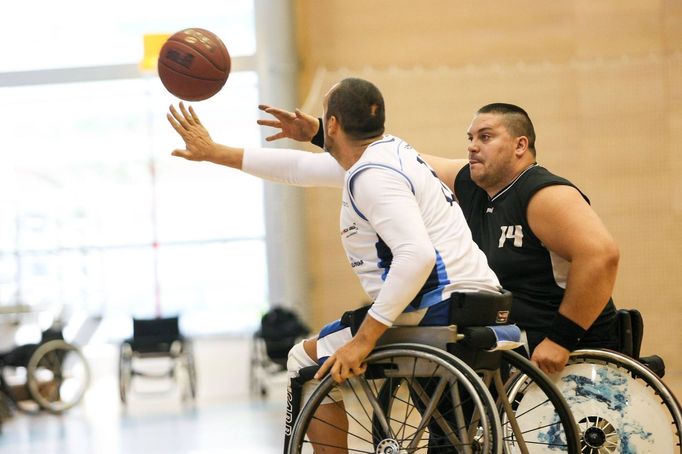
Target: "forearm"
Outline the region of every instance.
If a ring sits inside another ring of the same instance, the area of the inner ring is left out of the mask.
[[[232,147],[220,144],[215,144],[212,153],[207,156],[206,160],[213,163],[226,166],[240,170],[242,169],[243,163],[244,149]]]
[[[363,321],[358,331],[354,337],[355,341],[374,347],[381,336],[389,327],[373,318],[372,316],[367,316]]]
[[[312,153],[303,151],[286,149],[250,148],[244,150],[241,168],[246,173],[274,182],[299,186],[311,186],[342,187],[345,173],[342,167],[327,153]]]

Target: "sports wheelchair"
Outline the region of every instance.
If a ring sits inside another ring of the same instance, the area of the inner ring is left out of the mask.
[[[458,327],[406,327],[390,329],[367,360],[367,372],[339,386],[328,376],[323,379],[301,411],[292,428],[285,453],[313,452],[317,447],[305,436],[310,424],[330,424],[317,411],[322,403],[334,403],[345,411],[349,420],[348,427],[334,427],[347,433],[348,447],[324,446],[333,452],[409,453],[415,452],[514,453],[565,452],[587,454],[627,453],[632,452],[681,453],[682,418],[679,404],[664,383],[645,364],[652,364],[649,357],[640,362],[623,354],[606,350],[580,350],[573,353],[564,372],[548,377],[525,358],[513,351],[487,352],[478,340],[481,327],[467,327],[467,320],[461,320]],[[639,354],[640,336],[631,343],[633,353]],[[301,382],[312,376],[316,369],[301,372]],[[335,398],[335,390],[341,390],[343,401]]]
[[[61,329],[52,328],[42,332],[40,343],[22,345],[0,355],[0,390],[19,410],[32,411],[43,409],[56,414],[64,412],[80,402],[90,383],[90,371],[88,363],[80,349],[75,345],[64,341]]]
[[[511,295],[506,292],[490,304],[491,295],[484,296],[486,304],[481,304],[480,295],[469,295],[457,302],[460,316],[452,320],[456,325],[436,327],[399,327],[389,329],[380,340],[377,347],[367,359],[367,372],[338,385],[329,375],[322,380],[298,415],[287,415],[295,421],[285,442],[285,453],[308,453],[325,448],[330,452],[407,453],[419,452],[440,453],[562,452],[580,453],[580,434],[567,403],[550,379],[524,357],[513,351],[485,351],[489,346],[486,325],[499,324],[499,314],[510,311]],[[525,382],[541,395],[534,408],[520,407],[508,397],[510,386],[518,381],[518,374],[507,375],[503,362],[524,373]],[[306,433],[314,425],[321,425],[346,434],[347,446],[308,440]],[[335,425],[319,409],[321,404],[336,404],[348,417],[348,427]],[[302,370],[299,377],[292,382],[292,387],[300,386],[313,375],[317,367]]]
[[[178,317],[148,319],[133,319],[133,337],[123,341],[120,347],[119,362],[119,393],[121,402],[125,405],[132,388],[133,377],[140,376],[152,379],[165,379],[180,380],[182,385],[182,397],[183,401],[191,400],[193,403],[196,398],[197,379],[192,342],[181,334]],[[142,367],[137,363],[148,359],[167,359],[161,370],[149,370]]]

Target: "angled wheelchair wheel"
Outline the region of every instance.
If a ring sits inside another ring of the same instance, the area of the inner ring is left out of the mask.
[[[367,359],[368,368],[365,374],[346,381],[342,386],[337,385],[329,375],[323,379],[301,411],[293,428],[288,452],[292,454],[318,452],[325,448],[327,452],[408,453],[419,452],[440,453],[501,453],[501,445],[499,417],[493,400],[485,385],[475,372],[457,358],[443,356],[443,352],[428,346],[411,344],[396,344],[377,348]],[[326,416],[329,407],[345,415],[348,423],[339,424]],[[318,427],[325,427],[331,436],[312,438],[308,436]]]
[[[578,350],[572,354],[568,365],[563,371],[552,378],[567,400],[582,433],[582,454],[632,453],[637,452],[666,453],[682,453],[682,417],[679,404],[664,383],[646,367],[624,355],[606,350]]]
[[[118,382],[119,388],[119,395],[121,402],[125,405],[127,402],[127,397],[130,390],[132,378],[132,361],[133,353],[131,345],[125,341],[120,347],[119,360]]]
[[[53,340],[40,345],[32,355],[27,366],[27,385],[32,398],[44,409],[54,413],[60,413],[71,408],[79,403],[88,387],[90,379],[90,371],[87,361],[81,351],[75,346],[60,340]]]
[[[183,345],[182,354],[181,352],[182,359],[179,364],[182,368],[185,375],[185,384],[183,392],[183,400],[188,400],[195,401],[196,397],[196,391],[197,379],[196,372],[193,349],[191,342],[185,341]]]
[[[504,453],[529,453],[564,452],[574,454],[582,453],[580,445],[580,433],[567,402],[552,380],[527,359],[513,351],[505,351],[502,356],[504,361],[511,366],[511,375],[505,384],[506,392],[514,419],[518,426],[518,431],[514,430],[512,418],[504,406],[500,404],[500,412],[502,423]]]

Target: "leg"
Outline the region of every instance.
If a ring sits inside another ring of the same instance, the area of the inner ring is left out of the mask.
[[[307,429],[307,435],[317,454],[347,454],[347,444],[348,422],[344,405],[341,397],[341,393],[337,390],[326,397],[315,413]],[[308,377],[308,369],[316,369],[317,363],[317,337],[296,344],[290,351],[287,366],[290,377],[289,398],[285,446],[285,452],[287,452],[291,430],[298,416],[300,406],[307,402],[313,390],[320,382]]]
[[[313,444],[316,454],[343,454],[347,453],[347,444],[348,420],[342,399],[337,402],[332,402],[321,405],[317,410],[308,428],[307,435]],[[303,346],[307,355],[317,363],[318,359],[317,354],[317,338],[305,340]]]

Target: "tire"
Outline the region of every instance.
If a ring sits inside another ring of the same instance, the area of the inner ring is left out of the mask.
[[[53,413],[61,413],[71,408],[80,402],[89,385],[90,379],[90,371],[87,361],[81,351],[75,346],[60,340],[53,340],[40,345],[32,355],[27,366],[27,382],[30,394],[40,407]]]
[[[305,436],[312,422],[341,433],[352,452],[386,453],[413,452],[417,449],[425,449],[430,442],[433,447],[435,438],[430,433],[432,428],[439,428],[445,435],[439,452],[501,453],[501,431],[498,414],[492,397],[479,376],[459,359],[432,347],[414,344],[396,344],[377,348],[366,360],[368,366],[365,374],[354,378],[339,386],[328,376],[323,379],[301,411],[294,426],[288,452],[294,454],[313,452],[313,443]],[[331,426],[331,422],[320,417],[318,410],[323,403],[332,403],[348,417],[348,427]],[[463,410],[461,405],[450,406],[445,410],[441,399],[449,398],[456,402],[466,402],[469,406]],[[318,438],[319,444],[332,448],[326,438]],[[341,403],[333,393],[339,390],[343,393],[344,399]],[[418,406],[413,400],[422,401]]]

